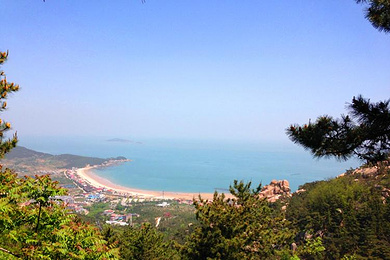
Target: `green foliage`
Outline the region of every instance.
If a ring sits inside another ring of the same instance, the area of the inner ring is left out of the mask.
[[[311,259],[315,260],[324,258],[324,254],[325,248],[323,245],[321,237],[317,237],[315,238],[307,239],[305,243],[304,243],[302,247],[300,247],[297,253],[304,259]]]
[[[381,193],[384,187],[377,183],[389,183],[385,177],[382,181],[378,175],[370,179],[358,178],[354,175],[351,175],[327,181],[318,182],[313,185],[307,185],[302,188],[307,188],[306,191],[298,194],[294,194],[287,208],[286,218],[292,222],[301,233],[301,237],[298,236],[300,243],[300,247],[304,244],[304,249],[300,251],[301,256],[307,257],[307,250],[313,246],[318,249],[318,244],[307,243],[308,239],[302,238],[314,233],[314,243],[316,238],[321,236],[323,248],[325,246],[324,257],[327,259],[340,259],[345,256],[352,257],[386,259],[390,259],[390,211],[389,198],[385,202]],[[312,259],[319,259],[318,255]]]
[[[274,258],[278,257],[285,249],[290,241],[292,234],[288,227],[288,222],[284,220],[284,216],[275,214],[276,212],[269,207],[268,202],[264,199],[260,199],[257,195],[260,187],[256,190],[250,190],[251,183],[246,184],[235,181],[233,187],[230,187],[230,192],[236,197],[232,199],[226,199],[224,194],[215,193],[212,201],[200,199],[194,202],[196,209],[196,216],[200,223],[200,225],[189,237],[182,249],[183,258],[188,259],[251,259]]]
[[[383,31],[387,33],[390,32],[390,1],[386,0],[356,0],[357,3],[364,3],[369,5],[369,6],[365,11],[365,15],[368,20],[372,23],[372,25],[380,31]]]
[[[360,96],[352,99],[352,103],[348,107],[350,112],[350,116],[342,116],[341,119],[334,119],[329,116],[320,116],[314,124],[310,122],[302,126],[296,125],[292,125],[287,129],[287,133],[291,140],[296,143],[311,151],[314,156],[319,157],[334,156],[339,159],[347,159],[354,155],[368,162],[374,163],[387,159],[390,152],[390,111],[389,104],[390,100],[376,103],[370,103],[370,100]]]
[[[105,202],[96,202],[89,206],[84,207],[89,210],[89,212],[88,217],[95,218],[99,217],[105,210],[110,209],[110,204]],[[102,220],[101,218],[100,220]]]
[[[1,212],[0,223],[0,246],[16,256],[24,258],[33,258],[56,259],[60,258],[77,259],[90,259],[113,258],[117,255],[116,250],[108,247],[96,228],[90,225],[83,223],[74,215],[69,213],[65,208],[62,202],[53,200],[53,196],[62,195],[66,192],[57,186],[56,182],[51,181],[50,177],[46,175],[42,176],[19,178],[11,170],[7,169],[0,172],[0,190],[1,194],[0,201],[0,208]]]
[[[10,130],[11,126],[10,122],[5,122],[0,118],[0,158],[4,157],[5,153],[9,152],[12,148],[16,146],[17,140],[17,136],[15,133],[12,139],[5,139],[5,133]],[[7,102],[3,100],[5,100],[11,92],[15,92],[19,90],[19,85],[7,81],[6,75],[4,71],[0,70],[0,112],[4,111],[7,107]],[[8,52],[0,52],[0,66],[7,60],[8,56]]]
[[[124,232],[120,240],[119,244],[121,259],[131,259],[144,260],[165,259],[170,260],[176,259],[180,259],[178,253],[175,249],[172,244],[168,242],[164,242],[164,238],[163,233],[159,232],[148,223],[144,223],[140,228],[128,227]]]
[[[155,202],[151,202],[133,203],[133,204],[130,210],[133,213],[137,213],[141,215],[138,217],[133,216],[133,223],[137,225],[147,222],[151,223],[155,223],[156,218],[160,218],[160,222],[158,228],[158,230],[162,232],[166,241],[173,240],[177,241],[179,243],[184,243],[186,235],[194,229],[192,228],[198,224],[198,223],[195,217],[195,209],[193,205],[182,204],[172,201],[168,201],[171,205],[167,207],[157,207]]]
[[[121,202],[122,200],[118,203],[117,204],[115,207],[115,210],[122,211],[126,210],[126,207],[121,204]]]

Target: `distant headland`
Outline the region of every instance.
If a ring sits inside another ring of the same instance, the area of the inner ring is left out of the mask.
[[[38,152],[21,146],[17,146],[9,153],[6,156],[2,161],[3,164],[17,171],[23,173],[40,171],[45,170],[65,169],[78,168],[86,167],[87,165],[91,166],[100,165],[107,165],[107,163],[130,161],[127,157],[120,156],[113,158],[103,158],[91,157],[68,154],[54,155],[47,153]]]

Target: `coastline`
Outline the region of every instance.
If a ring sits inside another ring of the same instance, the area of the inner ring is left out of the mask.
[[[162,200],[164,199],[168,199],[189,200],[198,199],[199,195],[204,199],[208,199],[209,200],[213,199],[213,193],[194,193],[161,191],[162,192],[156,191],[144,190],[133,188],[125,187],[114,183],[108,180],[93,173],[93,169],[100,167],[101,166],[87,166],[89,167],[80,168],[76,170],[77,175],[92,186],[98,188],[102,188],[113,191],[120,194],[124,195],[133,196],[144,198],[153,198]],[[231,195],[229,194],[225,194],[226,196]]]

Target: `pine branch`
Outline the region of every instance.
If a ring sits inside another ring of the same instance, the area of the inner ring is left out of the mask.
[[[21,256],[10,251],[1,247],[0,246],[0,251],[1,251],[14,256],[20,258]]]

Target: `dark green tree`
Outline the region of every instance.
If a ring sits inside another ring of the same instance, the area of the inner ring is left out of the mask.
[[[370,177],[354,175],[348,175],[327,181],[323,181],[302,185],[306,192],[295,193],[291,199],[287,208],[286,217],[300,232],[300,237],[297,242],[298,246],[298,255],[304,259],[322,259],[319,255],[313,256],[308,250],[308,244],[304,242],[321,238],[324,249],[320,254],[326,259],[342,259],[346,256],[354,256],[358,259],[390,259],[390,219],[389,215],[390,205],[390,199],[383,197],[383,190],[387,190],[390,184],[388,176],[390,170],[385,167],[385,172]]]
[[[390,115],[389,100],[376,103],[371,103],[369,99],[365,99],[361,96],[352,99],[352,103],[348,105],[349,115],[340,117],[342,119],[334,119],[329,116],[322,116],[317,119],[315,123],[310,123],[303,125],[292,125],[287,129],[287,133],[292,141],[310,150],[315,157],[326,157],[333,156],[339,159],[345,160],[353,156],[356,156],[371,163],[385,160],[388,158],[390,150]]]
[[[255,190],[250,190],[251,183],[246,184],[235,181],[233,187],[230,187],[230,191],[234,198],[230,199],[226,199],[224,194],[215,193],[212,201],[200,199],[194,202],[196,209],[196,216],[200,223],[200,227],[196,228],[194,232],[190,235],[182,250],[183,259],[277,259],[288,247],[292,233],[288,226],[288,222],[284,220],[283,213],[273,210],[266,199],[261,199],[258,197],[259,187]]]
[[[387,33],[390,32],[390,1],[388,0],[356,0],[357,3],[362,3],[368,5],[368,6],[365,11],[365,16],[372,24],[372,25],[380,31],[383,31]]]
[[[164,242],[164,235],[153,227],[152,227],[150,223],[144,223],[140,228],[132,227],[128,227],[125,231],[120,238],[119,243],[120,253],[121,259],[138,260],[145,260],[164,259],[169,260],[180,259],[177,251],[170,242]]]

